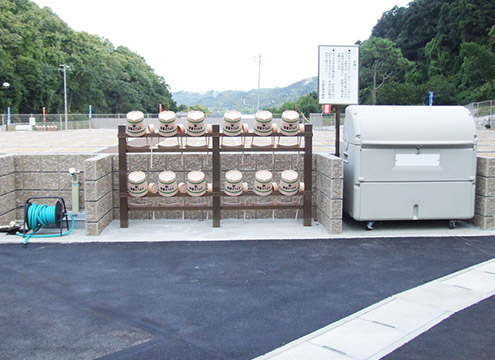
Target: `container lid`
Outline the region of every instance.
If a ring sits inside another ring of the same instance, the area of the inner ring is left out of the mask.
[[[471,145],[477,142],[476,124],[470,112],[464,106],[383,106],[353,105],[346,108],[343,139],[345,143],[368,145]]]
[[[131,182],[135,184],[143,183],[145,180],[146,176],[144,172],[140,171],[133,171],[128,175],[128,179],[130,183]]]
[[[194,170],[194,171],[189,172],[187,176],[189,182],[194,183],[200,183],[204,181],[205,179],[205,174],[201,171]]]
[[[140,111],[130,111],[127,115],[126,117],[128,122],[139,122],[143,120],[144,118],[144,114]]]
[[[255,175],[255,179],[259,182],[263,183],[267,183],[272,181],[273,177],[271,172],[267,170],[258,170]]]
[[[242,177],[243,177],[241,172],[237,170],[231,170],[226,173],[225,178],[226,181],[232,183],[238,183],[242,181]]]
[[[287,122],[297,122],[299,119],[299,114],[295,111],[291,110],[287,110],[282,113],[282,120],[283,120]]]
[[[194,110],[187,113],[187,119],[192,122],[199,122],[203,121],[205,116],[203,112],[202,111]]]
[[[239,122],[241,119],[241,113],[235,110],[230,110],[224,113],[224,120],[228,122]]]
[[[175,120],[176,118],[176,114],[172,111],[163,111],[158,115],[159,121],[166,122],[171,122]]]
[[[176,181],[176,176],[175,172],[169,171],[164,171],[159,174],[159,180],[161,183],[168,184],[173,182]]]
[[[269,111],[265,110],[261,110],[256,112],[255,117],[256,120],[262,122],[268,122],[272,120],[272,113]]]
[[[284,170],[281,174],[281,178],[284,182],[291,183],[296,182],[298,179],[298,174],[296,171],[292,170]]]

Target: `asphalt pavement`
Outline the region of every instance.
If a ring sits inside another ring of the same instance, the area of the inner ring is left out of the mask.
[[[491,297],[483,301],[452,316],[427,332],[422,334],[411,342],[396,350],[392,353],[384,358],[386,360],[412,360],[435,359],[464,360],[468,359],[487,360],[495,359],[495,298]]]
[[[252,359],[402,291],[495,257],[495,237],[452,237],[448,238],[391,238],[319,240],[208,242],[52,244],[2,245],[0,251],[0,353],[2,359],[95,359]],[[425,359],[456,358],[431,356],[434,346],[435,354],[463,354],[458,348],[466,349],[466,343],[483,336],[484,341],[470,345],[468,355],[480,355],[493,349],[493,307],[491,298],[450,317],[418,338],[389,355],[389,359]],[[475,322],[466,329],[464,316]],[[453,324],[446,330],[442,328],[449,323]]]

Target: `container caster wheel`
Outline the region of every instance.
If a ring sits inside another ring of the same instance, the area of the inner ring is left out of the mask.
[[[374,222],[370,221],[371,222],[367,222],[366,227],[365,227],[367,231],[373,230],[374,224]]]
[[[450,220],[449,223],[449,228],[452,229],[456,228],[456,221],[452,220]]]

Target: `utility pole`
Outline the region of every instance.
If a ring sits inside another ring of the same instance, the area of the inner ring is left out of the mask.
[[[69,70],[70,70],[70,66],[65,64],[61,64],[59,68],[60,71],[63,71],[64,89],[64,104],[65,124],[65,130],[68,130],[68,124],[67,105],[67,98],[66,79],[66,71]]]
[[[8,98],[9,98],[7,94],[6,96],[7,112],[7,122],[6,131],[8,131],[8,126],[10,123],[10,108]],[[7,90],[9,89],[10,85],[11,84],[7,82],[3,82],[2,85],[2,90],[8,91]],[[2,112],[2,128],[4,125],[4,117]]]
[[[258,92],[257,107],[257,111],[261,110],[260,109],[260,77],[261,59],[261,55],[257,56],[259,57],[255,57],[255,60],[258,60]]]

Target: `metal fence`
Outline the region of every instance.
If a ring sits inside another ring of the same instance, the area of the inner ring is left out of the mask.
[[[495,128],[495,111],[494,107],[495,103],[495,99],[487,101],[472,103],[466,106],[471,112],[479,128]]]
[[[326,129],[334,129],[335,127],[335,113],[330,114],[314,113],[310,113],[310,117],[309,120],[312,125],[313,123],[313,129],[317,130]],[[345,113],[341,113],[340,121],[340,125],[343,125],[345,118]]]
[[[10,114],[10,124],[7,129],[7,114],[0,114],[1,120],[1,124],[0,131],[20,129],[27,125],[31,125],[33,130],[39,129],[45,126],[50,127],[51,130],[103,129],[116,129],[118,125],[126,124],[126,114],[92,114],[91,120],[88,114],[68,114],[66,123],[64,114],[28,114]],[[154,124],[156,129],[158,126],[158,113],[144,113],[146,124]],[[206,119],[209,124],[222,124],[223,114],[210,114]],[[242,114],[242,121],[252,127],[254,123],[254,114]],[[187,112],[177,112],[177,122],[185,125]],[[330,126],[334,123],[326,117],[318,123],[320,127],[325,126]],[[279,123],[281,114],[273,114],[274,123]],[[301,117],[300,122],[305,121]]]
[[[90,120],[89,114],[68,114],[66,123],[64,114],[11,114],[9,129],[15,130],[16,125],[33,125],[33,127],[47,126],[56,127],[57,129],[68,130],[99,128],[108,128],[115,127],[119,124],[124,124],[126,119],[126,114],[93,114]],[[6,114],[0,114],[1,120],[1,129],[5,130],[7,125],[8,115]],[[157,118],[159,114],[145,114],[145,118]]]
[[[114,129],[119,125],[126,123],[126,113],[119,113],[117,114],[92,114],[91,120],[88,114],[68,114],[66,124],[64,114],[20,114],[11,114],[9,130],[14,130],[17,125],[49,126],[64,130],[89,129]],[[466,106],[471,112],[479,128],[495,128],[495,100],[472,103]],[[314,129],[333,129],[335,126],[335,114],[331,114],[311,113],[309,119]],[[206,120],[210,123],[221,124],[223,114],[219,114],[215,113],[208,116]],[[158,113],[144,113],[147,123],[153,123],[158,126]],[[6,130],[7,120],[7,114],[0,114],[1,122],[0,132]],[[178,123],[185,123],[187,112],[177,112]],[[251,124],[254,119],[254,115],[245,114],[242,121]],[[280,119],[281,114],[273,114],[274,121]],[[341,126],[344,122],[345,118],[345,111],[341,115]]]

